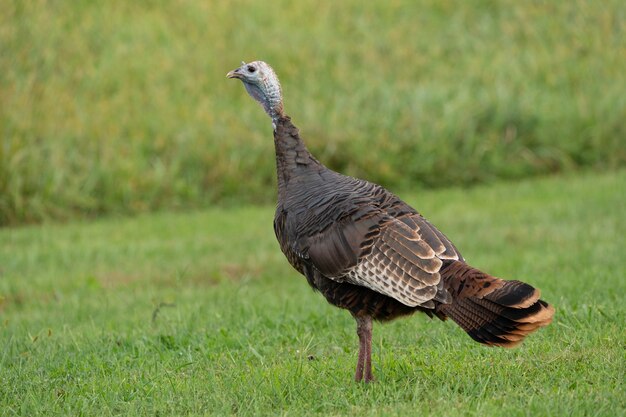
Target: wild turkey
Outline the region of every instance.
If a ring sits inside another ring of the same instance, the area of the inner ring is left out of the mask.
[[[436,228],[411,207],[379,185],[339,174],[327,168],[309,153],[290,117],[284,114],[281,89],[278,79],[270,66],[263,61],[254,61],[229,72],[226,77],[240,79],[251,96],[260,103],[272,119],[278,176],[278,202],[274,222],[274,229],[281,248],[291,265],[303,275],[314,289],[322,293],[329,303],[348,310],[356,320],[360,344],[355,380],[372,381],[371,358],[372,320],[385,321],[420,311],[443,320],[449,317],[464,329],[475,341],[486,345],[508,347],[516,346],[530,333],[551,322],[555,309],[540,298],[540,291],[523,282],[501,280],[468,265],[454,245]]]

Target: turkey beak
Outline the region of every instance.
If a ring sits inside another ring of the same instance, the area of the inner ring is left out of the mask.
[[[242,77],[241,73],[240,72],[240,68],[238,68],[236,69],[231,71],[227,73],[226,77],[229,78],[236,78],[241,79]]]

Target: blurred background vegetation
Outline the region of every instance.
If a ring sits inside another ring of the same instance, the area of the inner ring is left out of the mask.
[[[187,209],[212,205],[274,201],[275,172],[271,125],[262,110],[249,99],[240,84],[224,77],[243,60],[264,59],[274,66],[283,84],[286,108],[316,156],[334,169],[395,188],[461,185],[581,169],[607,170],[626,166],[626,6],[622,0],[520,1],[443,1],[439,0],[362,2],[274,1],[65,1],[3,0],[0,25],[0,226],[111,213],[132,213],[162,209]]]

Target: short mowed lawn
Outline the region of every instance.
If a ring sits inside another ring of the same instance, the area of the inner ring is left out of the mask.
[[[599,174],[588,173],[480,186],[476,188],[397,192],[452,238],[471,264],[503,278],[522,279],[542,289],[543,297],[557,308],[553,324],[532,335],[521,347],[510,350],[482,347],[451,322],[442,322],[420,315],[374,327],[373,358],[377,382],[367,385],[352,382],[357,350],[355,323],[348,313],[328,305],[284,260],[273,235],[271,206],[220,208],[190,213],[162,213],[123,218],[0,229],[0,415],[336,415],[617,416],[625,414],[625,393],[626,171]]]

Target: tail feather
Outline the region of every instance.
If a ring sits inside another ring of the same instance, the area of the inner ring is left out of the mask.
[[[458,303],[455,307],[449,311],[449,316],[458,324],[476,341],[485,344],[506,343],[506,340],[499,335],[507,333],[507,331],[496,325],[493,321],[493,317],[479,317],[474,314],[464,305]]]
[[[455,321],[475,340],[481,343],[492,345],[505,346],[512,346],[520,342],[525,337],[527,333],[520,329],[520,323],[515,322],[490,311],[481,308],[470,299],[464,299],[459,301],[455,307],[450,311],[450,317]]]
[[[470,337],[481,343],[494,346],[511,347],[518,345],[529,334],[551,322],[554,312],[554,308],[540,298],[540,290],[520,281],[505,281],[482,272],[460,261],[454,261],[443,270],[442,275],[446,286],[453,298],[452,303],[438,305],[437,315],[444,318],[449,317],[467,332]]]
[[[552,317],[552,310],[546,302],[542,300],[537,300],[527,308],[504,308],[496,303],[485,299],[474,298],[472,301],[477,304],[499,315],[516,322],[524,321],[530,323],[542,322]]]
[[[485,299],[496,302],[500,305],[515,308],[521,309],[529,307],[535,303],[540,298],[540,290],[536,289],[530,285],[520,281],[513,280],[511,281],[505,281],[504,285],[489,293],[484,296]]]

